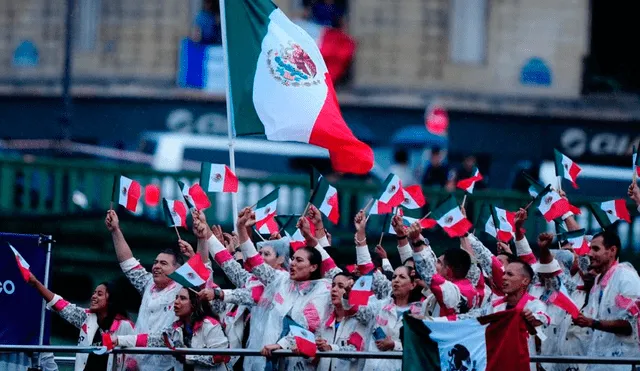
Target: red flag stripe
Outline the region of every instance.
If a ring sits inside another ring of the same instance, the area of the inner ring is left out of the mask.
[[[325,82],[328,88],[326,99],[314,125],[309,140],[310,144],[325,148],[329,151],[331,163],[335,171],[344,173],[365,174],[369,172],[373,167],[374,161],[374,155],[372,149],[367,145],[356,138],[342,117],[334,88],[329,73],[325,73]]]

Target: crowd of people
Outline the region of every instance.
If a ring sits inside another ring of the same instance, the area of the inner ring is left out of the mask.
[[[240,210],[234,233],[226,233],[218,226],[209,226],[203,212],[193,209],[193,232],[197,239],[196,248],[184,240],[178,241],[178,248],[159,251],[149,273],[135,258],[122,232],[117,212],[107,211],[105,224],[112,237],[116,255],[123,272],[143,298],[135,325],[128,318],[119,293],[107,282],[97,285],[87,309],[80,308],[48,290],[32,275],[29,282],[47,300],[47,306],[80,330],[78,345],[104,345],[124,347],[248,348],[261,350],[262,357],[126,355],[100,354],[77,355],[75,370],[269,370],[277,368],[272,351],[289,349],[301,357],[282,358],[288,370],[398,370],[402,368],[401,360],[305,357],[288,328],[293,323],[314,335],[317,352],[352,351],[386,352],[403,350],[403,316],[449,321],[485,315],[515,308],[519,310],[529,329],[521,335],[529,337],[529,354],[601,357],[640,357],[639,321],[640,279],[632,265],[619,261],[621,245],[618,235],[607,229],[589,238],[589,254],[579,255],[567,245],[555,249],[554,234],[542,233],[537,237],[538,255],[534,255],[522,226],[530,215],[524,207],[515,216],[515,238],[513,244],[498,242],[496,255],[471,232],[460,238],[460,248],[450,248],[437,257],[418,222],[407,227],[399,214],[392,218],[401,265],[394,268],[387,259],[372,259],[366,232],[368,217],[364,209],[353,218],[356,264],[338,267],[330,255],[331,237],[317,208],[309,205],[307,214],[300,218],[297,226],[304,236],[307,245],[293,251],[287,238],[275,233],[267,241],[252,242],[256,218],[251,207]],[[197,289],[185,288],[167,276],[197,254],[212,272],[212,264],[218,265],[235,288],[223,290],[215,284],[211,273],[208,282]],[[559,364],[532,364],[537,370],[626,370],[630,366]],[[366,305],[353,304],[349,299],[358,277],[370,276],[372,293]],[[580,309],[579,315],[573,316],[549,299],[560,292],[572,299]],[[634,180],[627,193],[640,210],[640,189]],[[581,229],[570,211],[562,217],[569,230]],[[375,251],[385,258],[384,248],[376,245]]]

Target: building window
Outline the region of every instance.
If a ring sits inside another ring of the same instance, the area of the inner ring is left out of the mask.
[[[487,0],[452,0],[450,12],[450,25],[449,30],[450,38],[450,58],[453,63],[470,64],[483,64],[486,58],[487,38]]]

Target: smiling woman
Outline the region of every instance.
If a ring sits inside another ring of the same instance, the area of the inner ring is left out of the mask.
[[[127,335],[135,333],[133,323],[129,320],[120,296],[110,283],[105,282],[97,285],[91,298],[89,309],[80,308],[55,294],[42,285],[33,274],[30,275],[28,283],[38,291],[47,302],[47,308],[55,311],[65,320],[80,329],[78,346],[102,346],[102,334]],[[103,354],[99,355],[93,354],[76,354],[75,371],[92,370],[120,370],[124,365],[124,355]]]

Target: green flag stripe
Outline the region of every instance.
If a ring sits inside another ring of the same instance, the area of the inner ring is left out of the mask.
[[[459,206],[458,205],[457,202],[453,196],[450,196],[434,210],[432,212],[432,217],[437,220],[444,216],[445,214]]]
[[[194,286],[182,276],[178,274],[174,273],[172,273],[168,275],[168,279],[169,278],[173,280],[185,288],[195,287]]]
[[[201,165],[200,184],[204,191],[208,193],[211,174],[211,164],[209,163],[204,163],[204,161]]]
[[[277,200],[279,193],[279,187],[275,189],[270,193],[258,201],[256,208],[261,208],[266,206],[276,200]]]
[[[414,318],[407,314],[403,316],[403,341],[404,346],[402,364],[403,371],[412,371],[417,369],[430,370],[441,370],[438,344],[429,338],[431,331],[421,320]]]
[[[311,203],[315,206],[319,208],[322,204],[329,190],[329,183],[322,177],[314,190],[312,200],[311,198]]]
[[[225,0],[225,7],[227,58],[229,69],[229,80],[232,103],[232,111],[236,134],[238,136],[264,133],[264,128],[256,112],[253,101],[253,89],[257,62],[261,51],[262,42],[267,32],[270,20],[269,15],[277,8],[271,0]]]

